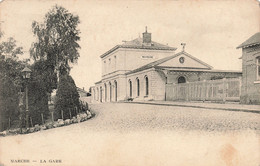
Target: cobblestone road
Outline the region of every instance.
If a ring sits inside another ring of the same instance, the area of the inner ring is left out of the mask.
[[[171,166],[175,165],[180,166],[232,166],[257,166],[260,162],[259,158],[260,154],[259,147],[259,122],[260,114],[250,113],[200,109],[194,108],[135,104],[119,103],[90,104],[92,110],[96,112],[97,116],[84,122],[29,134],[5,137],[0,138],[0,165],[29,165],[49,165],[53,166],[60,165],[70,166],[72,165],[109,166]],[[12,163],[12,160],[17,160],[22,159],[29,160],[31,163]],[[52,163],[53,160],[61,160],[58,164]],[[44,164],[40,161],[47,161]]]
[[[258,132],[260,131],[260,114],[255,113],[237,112],[232,111],[212,110],[193,108],[182,107],[166,106],[148,105],[125,103],[105,103],[103,104],[97,104],[91,105],[92,110],[96,111],[97,116],[94,120],[98,121],[93,127],[97,130],[109,129],[122,130],[143,130],[147,129],[152,130],[166,130],[183,129],[192,130],[215,131],[247,130],[254,130]]]

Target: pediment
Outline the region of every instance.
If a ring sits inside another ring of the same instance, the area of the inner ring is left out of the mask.
[[[198,68],[205,69],[209,69],[213,68],[209,65],[190,55],[184,52],[180,54],[179,54],[172,58],[158,65],[158,66],[163,67],[168,67],[185,68]]]

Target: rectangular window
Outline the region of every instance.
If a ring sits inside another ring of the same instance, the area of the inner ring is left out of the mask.
[[[106,61],[104,61],[104,72],[106,72]]]
[[[114,56],[114,61],[115,65],[114,66],[114,70],[116,70],[116,67],[117,63],[116,65],[117,61],[116,56]]]

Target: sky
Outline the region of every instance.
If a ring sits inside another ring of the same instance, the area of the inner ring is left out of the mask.
[[[75,81],[78,87],[87,89],[101,79],[101,62],[100,55],[107,51],[124,40],[128,41],[136,38],[145,31],[145,26],[149,27],[147,31],[152,33],[152,40],[164,44],[177,48],[176,53],[182,50],[181,43],[186,43],[185,51],[212,66],[216,69],[231,70],[241,70],[242,66],[242,62],[239,58],[242,54],[242,50],[235,48],[255,33],[260,31],[260,9],[258,0],[178,0],[166,1],[152,0],[134,1],[106,0],[102,1],[78,0],[5,0],[0,3],[0,28],[6,37],[13,37],[17,40],[17,44],[25,49],[22,58],[29,57],[29,50],[35,39],[33,35],[31,26],[33,21],[42,22],[45,14],[56,4],[64,7],[72,13],[79,16],[81,22],[78,27],[81,32],[79,43],[81,47],[80,52],[80,57],[77,63],[72,66],[71,74]]]

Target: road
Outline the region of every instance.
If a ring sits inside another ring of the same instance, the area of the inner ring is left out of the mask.
[[[95,130],[109,130],[107,129],[121,130],[125,131],[126,130],[136,131],[137,130],[141,131],[146,130],[170,130],[183,129],[188,130],[211,131],[218,131],[222,132],[224,131],[251,130],[260,131],[260,114],[254,113],[248,113],[240,112],[205,109],[189,108],[167,106],[149,105],[121,103],[113,103],[111,104],[98,104],[92,106],[93,110],[96,110],[99,121],[96,126]]]
[[[225,165],[230,166],[259,165],[260,161],[260,133],[260,115],[253,113],[221,111],[181,107],[146,105],[122,103],[108,103],[106,104],[96,104],[90,105],[91,109],[97,114],[94,118],[81,123],[25,135],[20,135],[0,138],[0,161],[5,165],[14,165],[11,160],[25,159],[29,160],[29,163],[20,163],[16,165],[63,165],[114,166],[141,166],[145,165],[158,166],[169,166],[173,165],[190,166],[214,166]],[[53,163],[54,160],[59,160],[63,163]]]

